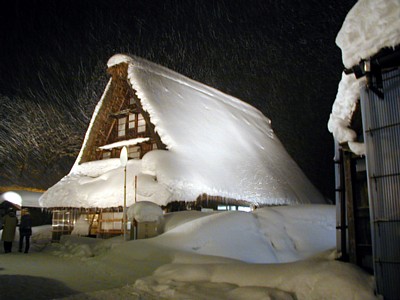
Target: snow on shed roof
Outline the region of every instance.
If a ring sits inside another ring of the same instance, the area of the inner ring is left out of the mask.
[[[315,203],[323,202],[322,196],[309,181],[288,154],[271,129],[270,122],[261,112],[244,102],[168,69],[135,56],[115,55],[107,62],[110,67],[122,62],[128,63],[128,79],[140,100],[144,110],[148,112],[158,134],[169,151],[157,150],[147,153],[140,162],[128,162],[128,177],[138,175],[137,197],[139,201],[150,201],[163,205],[175,200],[194,201],[201,194],[244,200],[257,205],[268,204]],[[107,180],[107,185],[98,183],[99,179],[91,177],[84,180],[83,165],[75,164],[69,175],[49,190],[42,199],[42,206],[96,206],[100,207],[113,206],[121,200],[117,197],[122,197],[118,182],[122,182],[121,172],[107,169],[107,174],[100,175],[102,181]],[[88,190],[84,196],[72,191],[72,186],[79,191],[79,182],[84,182],[86,190],[90,181],[98,188],[93,194]],[[133,202],[133,178],[128,180],[128,205]],[[102,187],[107,190],[103,192],[98,191]]]
[[[117,142],[99,147],[99,149],[107,150],[115,148],[120,148],[126,146],[131,146],[139,144],[149,140],[148,136],[147,138],[139,138],[131,139],[123,141]]]
[[[394,47],[400,44],[400,0],[359,0],[349,12],[336,38],[336,44],[341,48],[343,64],[346,68],[350,68],[357,64],[363,59],[368,59],[376,54],[382,49],[388,47]],[[360,95],[360,85],[366,78],[355,79],[354,73],[347,75],[343,72],[328,124],[328,129],[339,143],[348,142],[351,150],[357,154],[365,154],[365,148],[354,142],[357,134],[350,127],[351,119]]]

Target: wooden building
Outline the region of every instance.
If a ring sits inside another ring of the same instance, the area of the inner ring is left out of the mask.
[[[393,49],[386,48],[367,60],[363,60],[351,69],[348,76],[365,77],[365,84],[360,87],[360,101],[352,120],[352,127],[357,133],[359,141],[365,143],[365,155],[357,155],[350,151],[347,143],[336,144],[335,162],[336,166],[336,192],[338,243],[338,252],[342,260],[354,263],[375,275],[377,290],[386,299],[397,299],[400,294],[400,235],[400,132],[400,46]]]

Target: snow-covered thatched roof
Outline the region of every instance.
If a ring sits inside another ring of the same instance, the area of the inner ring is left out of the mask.
[[[342,58],[344,66],[349,69],[356,65],[363,59],[368,59],[376,54],[382,49],[387,47],[392,48],[400,44],[400,0],[359,0],[349,12],[336,38],[336,44],[341,48],[342,54]],[[358,154],[364,154],[365,150],[363,146],[355,142],[356,134],[350,127],[352,116],[356,108],[356,104],[360,96],[360,85],[365,79],[365,77],[358,79],[352,74],[347,75],[343,73],[328,124],[329,131],[332,132],[336,140],[340,143],[348,142],[351,150]]]
[[[204,194],[246,201],[257,205],[268,204],[319,203],[324,201],[321,195],[305,176],[283,147],[271,128],[271,122],[258,110],[244,102],[168,69],[138,57],[118,54],[112,57],[108,62],[108,68],[124,63],[128,64],[128,81],[139,99],[144,110],[148,113],[157,133],[168,150],[154,150],[148,153],[140,160],[129,160],[127,168],[127,201],[129,206],[135,200],[134,185],[134,175],[138,176],[136,197],[138,201],[148,200],[163,205],[173,201],[194,201],[199,195]],[[118,159],[112,159],[79,164],[79,158],[69,174],[58,183],[47,191],[41,199],[41,205],[49,207],[105,207],[121,205],[123,197],[123,171]],[[102,106],[101,101],[96,109],[92,121]],[[90,125],[86,136],[91,135]]]

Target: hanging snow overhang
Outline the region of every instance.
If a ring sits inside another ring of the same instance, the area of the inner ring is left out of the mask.
[[[337,142],[345,148],[349,148],[354,153],[358,155],[365,155],[365,147],[364,143],[357,142],[357,130],[351,126],[354,119],[355,112],[359,106],[358,103],[360,96],[360,87],[363,85],[382,99],[384,98],[381,76],[382,71],[395,67],[400,66],[400,45],[393,48],[384,48],[378,53],[372,57],[362,60],[356,65],[344,70],[338,91],[337,97],[333,106],[328,124],[328,128],[333,135]],[[370,79],[374,77],[378,79],[375,83]]]
[[[333,135],[335,139],[338,143],[343,145],[347,144],[351,151],[359,155],[365,154],[365,145],[356,141],[357,135],[351,126],[354,113],[355,113],[360,96],[360,86],[369,85],[367,74],[375,67],[382,68],[383,65],[387,65],[389,60],[398,60],[398,54],[395,54],[389,58],[376,60],[380,53],[388,51],[397,52],[396,46],[400,44],[400,6],[398,0],[366,0],[358,2],[349,12],[336,38],[336,43],[342,52],[342,59],[345,69],[338,87],[338,91],[332,109],[328,123],[328,129]],[[379,93],[378,89],[373,86],[372,89]]]

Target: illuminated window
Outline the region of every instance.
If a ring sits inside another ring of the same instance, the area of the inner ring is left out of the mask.
[[[73,209],[69,210],[54,210],[53,212],[52,223],[52,241],[56,241],[60,240],[61,235],[69,234],[72,232],[75,223],[78,218],[78,210],[76,209]]]
[[[250,212],[252,208],[244,206],[228,205],[218,205],[217,210],[225,210],[234,211],[238,210],[239,211]]]
[[[121,232],[122,230],[122,225],[123,213],[121,212],[102,212],[100,218],[100,231],[103,232]]]
[[[128,120],[129,124],[128,122],[128,128],[130,129],[134,129],[135,127],[136,115],[134,114],[129,114]]]
[[[138,133],[141,133],[146,131],[146,123],[142,115],[140,113],[138,116]]]
[[[118,137],[122,137],[126,135],[126,117],[122,117],[124,118],[119,118],[118,121]]]
[[[238,209],[239,211],[250,212],[251,210],[251,208],[249,207],[243,206],[239,206]]]

